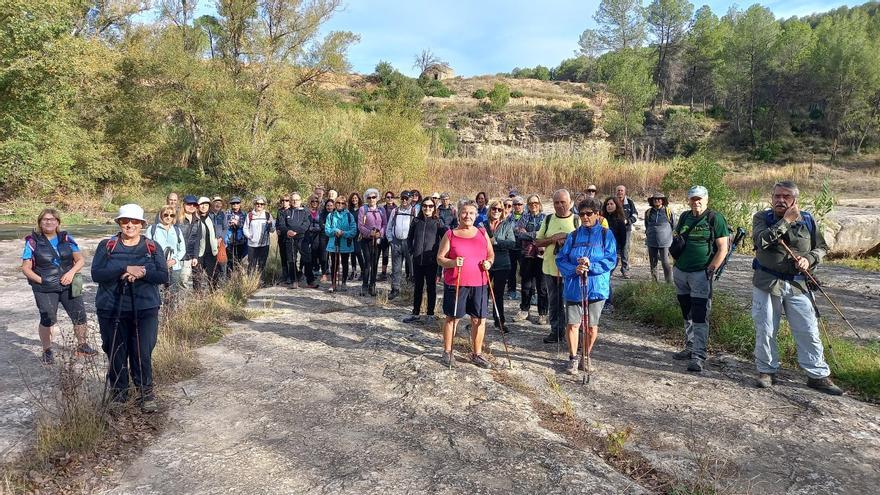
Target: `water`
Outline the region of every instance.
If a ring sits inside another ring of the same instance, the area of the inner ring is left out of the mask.
[[[112,235],[118,231],[118,226],[114,224],[92,225],[68,225],[64,224],[61,229],[69,232],[74,239],[81,238],[98,238]],[[9,240],[20,240],[32,232],[35,226],[32,224],[0,224],[0,241]]]

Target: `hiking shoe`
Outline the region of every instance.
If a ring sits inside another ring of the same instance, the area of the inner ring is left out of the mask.
[[[402,319],[403,323],[414,324],[420,323],[421,319],[420,315],[412,315]]]
[[[586,367],[583,359],[579,359],[578,366],[578,370],[581,371],[591,372],[595,371],[595,368],[593,364],[592,366],[591,358],[587,357],[586,360]]]
[[[778,382],[775,374],[767,373],[759,373],[758,377],[756,380],[756,386],[759,388],[766,388],[768,389]]]
[[[830,395],[838,396],[843,394],[843,390],[838,387],[827,376],[822,378],[808,378],[807,385],[809,387]]]
[[[158,404],[156,400],[151,398],[152,399],[145,399],[141,404],[141,411],[145,413],[153,413],[158,412],[159,408]]]
[[[565,371],[567,374],[574,375],[578,374],[578,364],[579,358],[576,356],[571,356],[566,364]]]
[[[552,332],[543,338],[543,342],[546,344],[555,343],[559,342],[560,340],[559,336],[556,333]]]
[[[682,350],[673,354],[673,359],[678,360],[686,360],[691,359],[692,351],[690,348],[686,348]]]
[[[392,300],[398,297],[400,293],[398,289],[396,289],[392,288],[392,289],[388,295],[388,300]]]
[[[516,313],[513,319],[513,321],[528,321],[529,317],[529,312],[520,310],[520,311]]]
[[[53,365],[55,362],[54,352],[50,349],[45,349],[42,354],[41,361],[44,364],[49,365]]]
[[[621,277],[624,279],[631,279],[631,277],[627,271],[626,273],[622,273]]]
[[[454,355],[452,351],[448,352],[444,351],[442,357],[441,356],[441,361],[444,366],[450,367],[454,367],[455,363]]]
[[[288,288],[291,289],[298,289],[299,287],[299,283],[297,282],[294,282],[290,283]]]
[[[329,290],[326,292],[330,293],[334,293],[335,291],[335,290],[331,285],[331,287],[327,289]]]
[[[482,354],[472,354],[471,359],[471,363],[481,368],[485,369],[489,369],[493,368],[493,364],[483,357]]]
[[[97,351],[93,348],[86,342],[78,345],[76,349],[76,353],[82,355],[89,357],[97,355]]]
[[[692,358],[687,367],[687,371],[694,372],[703,372],[703,360],[696,358]]]
[[[538,315],[536,323],[538,325],[547,325],[548,323],[548,319],[547,315]]]
[[[379,275],[378,280],[381,281],[387,281],[387,272],[383,272]]]
[[[359,291],[358,295],[362,297],[365,297],[369,295],[369,291],[368,287],[362,287]]]

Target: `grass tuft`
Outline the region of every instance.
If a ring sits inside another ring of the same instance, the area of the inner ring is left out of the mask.
[[[880,400],[880,342],[871,342],[863,345],[841,337],[838,329],[829,327],[828,336],[822,335],[826,350],[826,356],[833,375],[839,383],[865,400],[875,402]],[[683,323],[673,285],[648,282],[630,282],[615,288],[614,295],[615,306],[628,308],[627,314],[635,320],[660,327],[670,338],[681,339]],[[709,350],[714,351],[726,351],[747,359],[752,359],[755,341],[754,325],[748,309],[728,295],[716,292],[713,298],[710,319]],[[784,321],[777,338],[781,363],[788,368],[798,368],[795,343],[786,323]]]

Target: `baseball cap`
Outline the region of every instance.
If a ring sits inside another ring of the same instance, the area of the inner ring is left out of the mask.
[[[447,192],[442,192],[439,197],[441,198],[439,199],[449,199],[450,197],[449,193]]]
[[[241,203],[241,198],[237,196],[233,196],[230,200],[229,203],[232,204],[237,203]]]
[[[198,198],[194,195],[186,195],[184,198],[184,203],[187,204],[198,204]]]
[[[690,188],[687,194],[687,198],[690,199],[694,197],[698,197],[704,199],[708,197],[708,190],[703,186],[696,185]]]
[[[223,198],[219,196],[214,196],[211,200],[211,202],[218,201],[223,201]]]
[[[211,202],[209,198],[203,196],[198,199],[198,204],[209,203]]]
[[[409,191],[402,191],[400,195],[400,198],[403,199],[409,199],[411,196],[411,192]]]

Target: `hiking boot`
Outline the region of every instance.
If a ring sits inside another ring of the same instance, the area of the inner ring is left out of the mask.
[[[369,292],[370,296],[375,297],[377,296],[377,291],[375,286],[374,285],[369,287]]]
[[[362,297],[365,297],[369,295],[369,291],[368,287],[362,287],[359,291],[358,295]]]
[[[575,375],[578,373],[578,364],[579,358],[576,356],[570,356],[568,362],[566,363],[565,370],[566,374]]]
[[[447,352],[444,351],[442,356],[441,361],[444,366],[451,367],[455,367],[455,361],[453,351]]]
[[[336,290],[331,286],[332,287],[328,288],[328,293],[334,293]]]
[[[756,381],[756,386],[759,388],[765,388],[769,389],[773,385],[777,383],[776,375],[769,373],[759,373],[758,377]]]
[[[547,325],[548,323],[548,319],[547,315],[538,315],[536,323],[538,325]]]
[[[95,356],[98,352],[90,346],[87,342],[77,345],[76,352],[77,354],[89,357]]]
[[[493,369],[493,364],[483,357],[482,354],[472,354],[471,359],[471,363],[481,368],[486,369]]]
[[[389,301],[394,299],[398,297],[400,293],[398,289],[392,288],[392,289],[388,295],[388,299]]]
[[[838,387],[827,376],[822,378],[808,378],[807,382],[807,386],[829,395],[839,396],[843,394],[843,390]]]
[[[412,315],[402,319],[403,323],[411,324],[415,324],[420,323],[421,319],[420,315]]]
[[[381,281],[387,281],[387,273],[388,272],[384,271],[379,275],[378,280]]]
[[[687,371],[694,372],[702,372],[704,367],[703,366],[703,360],[696,358],[692,358],[687,367]]]
[[[528,311],[524,311],[520,310],[520,311],[516,313],[513,319],[513,321],[528,321],[529,317],[530,316]]]
[[[686,348],[672,355],[673,359],[678,360],[686,360],[691,359],[692,351],[690,348]]]
[[[299,287],[299,283],[297,282],[294,282],[290,283],[288,288],[291,289],[298,289]]]
[[[623,273],[622,273],[621,277],[624,279],[629,279],[633,278],[628,274],[630,273],[627,272]]]
[[[42,354],[41,361],[44,364],[49,365],[53,365],[55,362],[54,352],[50,349],[45,349]]]
[[[552,332],[543,338],[543,342],[546,344],[556,343],[560,341],[560,337],[554,332]]]
[[[141,404],[141,411],[145,413],[153,413],[158,412],[159,408],[157,401],[152,398],[143,400]]]

